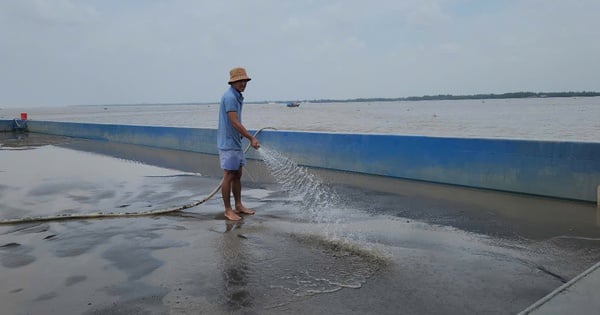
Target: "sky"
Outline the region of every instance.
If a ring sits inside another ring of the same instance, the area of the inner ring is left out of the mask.
[[[252,79],[244,94],[247,101],[278,101],[323,99],[386,98],[446,94],[454,95],[527,91],[537,92],[600,91],[600,40],[598,40],[600,0],[373,0],[368,1],[254,0],[206,1],[192,0],[1,0],[0,5],[0,107],[203,102],[217,102],[228,86],[229,69],[244,66]]]

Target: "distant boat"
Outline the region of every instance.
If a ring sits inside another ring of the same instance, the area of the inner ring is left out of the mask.
[[[300,105],[300,103],[298,102],[289,102],[285,105],[288,107],[299,107]]]

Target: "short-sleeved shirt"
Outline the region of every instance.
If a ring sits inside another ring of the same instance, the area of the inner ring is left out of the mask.
[[[241,93],[232,87],[230,87],[224,94],[221,99],[219,115],[219,121],[217,133],[217,146],[219,150],[242,150],[242,135],[234,128],[229,119],[227,112],[231,112],[233,111],[237,112],[238,121],[241,123],[242,119],[242,113],[243,97]]]

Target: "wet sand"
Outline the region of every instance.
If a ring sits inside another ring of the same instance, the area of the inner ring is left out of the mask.
[[[6,314],[352,314],[422,314],[517,313],[600,260],[600,216],[594,204],[512,194],[321,170],[309,170],[338,196],[318,211],[320,216],[329,220],[314,220],[314,213],[305,208],[303,199],[284,191],[272,178],[262,162],[250,161],[244,172],[244,201],[258,212],[238,223],[224,221],[220,197],[181,213],[151,217],[64,221],[0,226],[0,301]],[[219,182],[221,173],[215,156],[40,135],[0,133],[0,218],[102,211],[140,211],[183,204],[206,196]]]

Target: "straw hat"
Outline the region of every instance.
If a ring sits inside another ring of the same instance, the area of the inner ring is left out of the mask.
[[[230,79],[228,83],[230,84],[237,81],[244,80],[250,81],[252,79],[251,78],[247,76],[246,71],[244,68],[238,67],[230,70]]]

